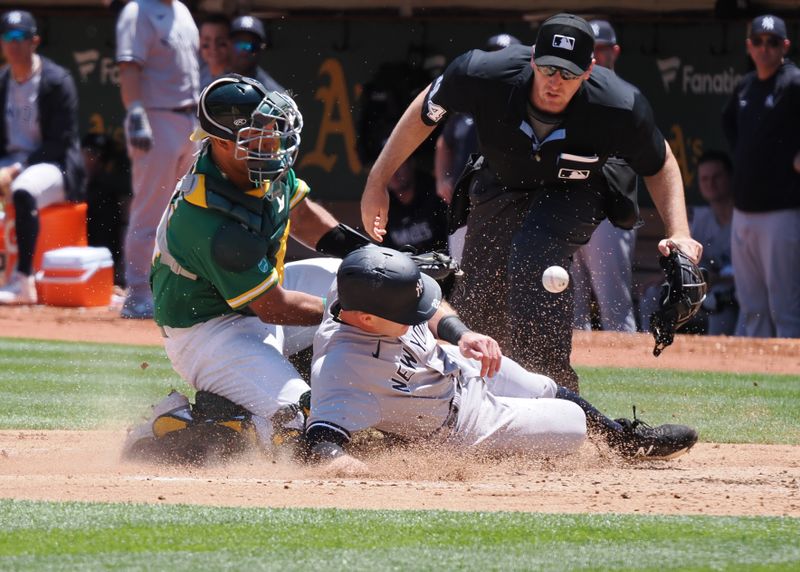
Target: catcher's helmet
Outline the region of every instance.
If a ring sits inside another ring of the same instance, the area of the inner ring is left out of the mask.
[[[208,135],[236,142],[237,133],[241,128],[250,123],[252,114],[261,102],[268,95],[268,91],[259,81],[236,74],[230,74],[219,78],[207,86],[201,94],[198,109],[198,115],[201,127]]]
[[[256,80],[234,74],[230,74],[212,82],[201,95],[198,113],[202,129],[211,136],[236,142],[235,158],[247,162],[250,179],[253,183],[260,186],[266,182],[276,182],[292,167],[298,153],[303,120],[295,102],[288,94],[268,91]]]

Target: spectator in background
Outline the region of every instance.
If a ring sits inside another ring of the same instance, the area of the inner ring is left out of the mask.
[[[709,205],[693,207],[690,212],[691,218],[690,227],[692,236],[704,246],[700,265],[705,269],[709,288],[707,296],[700,311],[684,328],[688,331],[697,331],[712,335],[734,335],[738,313],[738,305],[735,293],[733,269],[731,258],[731,223],[733,216],[733,196],[731,184],[733,170],[730,158],[725,153],[711,150],[704,153],[698,161],[697,174],[700,194]],[[648,331],[650,316],[658,307],[657,297],[660,291],[660,283],[654,283],[647,288],[640,303],[640,319],[643,331]]]
[[[698,161],[697,170],[700,194],[709,205],[692,207],[690,227],[692,234],[704,247],[701,264],[708,272],[707,278],[709,287],[706,299],[703,303],[702,310],[707,314],[707,325],[706,332],[710,335],[734,335],[738,314],[738,303],[735,295],[734,276],[731,253],[731,225],[734,207],[732,185],[733,166],[727,154],[712,150],[704,153]]]
[[[737,334],[756,337],[800,337],[800,69],[784,58],[790,46],[784,21],[776,16],[762,15],[752,21],[745,47],[756,68],[741,79],[723,112],[723,127],[733,153],[734,173],[734,211],[732,223],[732,257],[740,309]]]
[[[192,163],[197,147],[189,138],[197,125],[196,108],[199,95],[199,70],[198,65],[199,33],[189,10],[178,0],[153,1],[137,0],[128,2],[119,16],[116,27],[117,59],[122,100],[127,112],[125,127],[129,156],[131,160],[133,193],[124,247],[127,294],[120,314],[125,319],[150,319],[153,314],[153,303],[149,285],[149,274],[156,228],[178,180]]]
[[[573,255],[571,271],[575,294],[574,311],[574,327],[583,330],[592,330],[591,301],[593,293],[599,312],[599,321],[602,329],[607,331],[636,332],[636,327],[632,291],[632,260],[635,243],[635,230],[615,227],[607,217],[600,224],[587,243]],[[589,22],[595,37],[594,57],[597,65],[613,70],[621,51],[614,28],[606,20],[594,20]],[[629,193],[636,195],[637,179],[631,168],[623,163],[609,163],[608,167],[625,176],[607,178],[610,186],[616,181],[622,181],[629,186]]]
[[[447,120],[436,141],[435,160],[436,193],[448,206],[451,201],[455,184],[464,169],[471,154],[478,152],[479,148],[477,133],[473,118],[468,113],[456,113]],[[521,44],[519,40],[512,35],[503,33],[492,36],[486,42],[485,51],[491,52],[500,50],[511,45]],[[451,255],[459,261],[463,251],[466,227],[463,227],[449,237],[449,246]]]
[[[411,245],[418,253],[433,250],[447,251],[446,204],[436,195],[434,179],[426,172],[417,168],[415,156],[411,155],[396,171],[388,183],[390,202],[390,213],[384,245],[397,249]]]
[[[125,287],[123,248],[123,240],[131,197],[130,178],[130,164],[126,156],[112,139],[104,134],[90,133],[83,137],[81,144],[87,177],[87,229],[89,245],[107,247],[112,254],[114,262],[114,283],[120,287]]]
[[[231,33],[230,38],[232,46],[231,65],[231,72],[256,79],[269,91],[277,91],[282,93],[287,90],[275,80],[257,63],[260,55],[265,49],[267,40],[266,32],[262,23],[257,17],[246,15],[235,18],[231,25]]]
[[[226,15],[219,13],[214,13],[204,17],[199,25],[200,57],[200,84],[201,90],[215,79],[230,71],[231,50],[230,31],[231,22]]]
[[[16,10],[4,13],[0,19],[0,45],[7,65],[0,70],[0,101],[4,118],[0,123],[0,193],[3,199],[13,201],[18,252],[17,265],[7,284],[0,289],[0,304],[34,304],[38,301],[34,279],[33,259],[39,232],[39,209],[58,202],[83,200],[85,191],[83,166],[80,152],[77,114],[78,100],[75,84],[69,71],[35,52],[41,41],[35,20],[29,12]]]

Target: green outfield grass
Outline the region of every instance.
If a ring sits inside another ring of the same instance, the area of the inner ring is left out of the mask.
[[[0,428],[27,429],[60,429],[122,428],[145,416],[149,405],[157,401],[173,387],[190,394],[189,388],[172,370],[162,348],[119,345],[21,340],[0,338]],[[704,441],[800,444],[800,380],[792,376],[691,372],[627,369],[580,368],[583,395],[612,417],[632,417],[632,405],[637,405],[637,414],[650,423],[679,422],[697,427]]]
[[[800,520],[784,518],[735,518],[598,515],[547,515],[516,513],[456,513],[437,511],[380,511],[294,510],[0,501],[0,569],[7,570],[225,570],[367,570],[482,570],[788,570],[800,567]]]
[[[407,511],[278,510],[191,506],[37,502],[0,500],[0,571],[47,570],[368,570],[482,570],[800,570],[800,519],[764,517],[741,518],[626,515],[559,515]],[[146,415],[148,407],[173,387],[189,391],[170,367],[162,348],[6,339],[0,338],[0,429],[63,429],[122,428]],[[583,395],[613,416],[630,416],[633,403],[641,417],[653,423],[682,422],[697,426],[704,441],[800,444],[800,381],[790,376],[747,375],[581,368]]]

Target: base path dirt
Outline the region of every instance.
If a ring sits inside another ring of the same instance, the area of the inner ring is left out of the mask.
[[[394,451],[369,459],[369,472],[354,479],[327,473],[323,470],[255,457],[222,466],[202,468],[169,468],[120,462],[119,455],[124,431],[6,431],[0,431],[0,498],[198,504],[229,506],[313,507],[526,511],[570,513],[623,513],[800,516],[800,446],[699,444],[688,454],[674,461],[628,463],[589,442],[574,456],[557,460],[515,459],[491,460],[449,456],[440,452]],[[800,340],[760,340],[720,337],[681,336],[658,358],[653,357],[651,335],[575,332],[572,362],[576,365],[744,372],[800,375]],[[155,345],[162,343],[158,329],[151,321],[122,320],[110,309],[62,309],[39,306],[22,308],[0,308],[0,336]]]
[[[674,461],[626,463],[588,442],[576,456],[558,460],[453,458],[441,453],[396,451],[369,460],[370,471],[355,479],[326,474],[324,470],[254,458],[211,468],[163,468],[119,462],[119,447],[123,437],[121,432],[1,431],[0,436],[0,497],[17,499],[196,504],[225,506],[374,508],[545,512],[556,513],[621,513],[800,516],[800,448],[784,446],[700,444],[688,454]]]

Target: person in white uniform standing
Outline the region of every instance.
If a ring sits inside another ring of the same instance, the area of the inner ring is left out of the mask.
[[[148,319],[153,316],[153,303],[148,281],[156,228],[177,181],[191,165],[197,146],[189,138],[196,126],[196,107],[199,95],[198,30],[187,7],[178,0],[132,0],[123,9],[115,26],[121,95],[126,110],[125,129],[129,155],[131,159],[133,196],[125,241],[126,279],[128,291],[121,313],[123,318]]]
[[[305,430],[312,460],[331,461],[342,468],[363,469],[362,463],[344,452],[353,432],[373,428],[407,439],[437,439],[457,448],[480,447],[488,451],[562,455],[574,453],[583,442],[588,430],[602,436],[614,448],[627,457],[672,458],[686,452],[697,440],[697,432],[683,425],[649,426],[639,420],[611,420],[575,393],[558,385],[549,377],[531,373],[509,358],[504,358],[495,339],[469,330],[441,297],[441,289],[435,281],[420,272],[409,256],[396,250],[370,245],[348,254],[339,266],[336,283],[329,294],[324,320],[315,336],[311,378],[311,413]],[[438,344],[436,337],[453,345]]]

